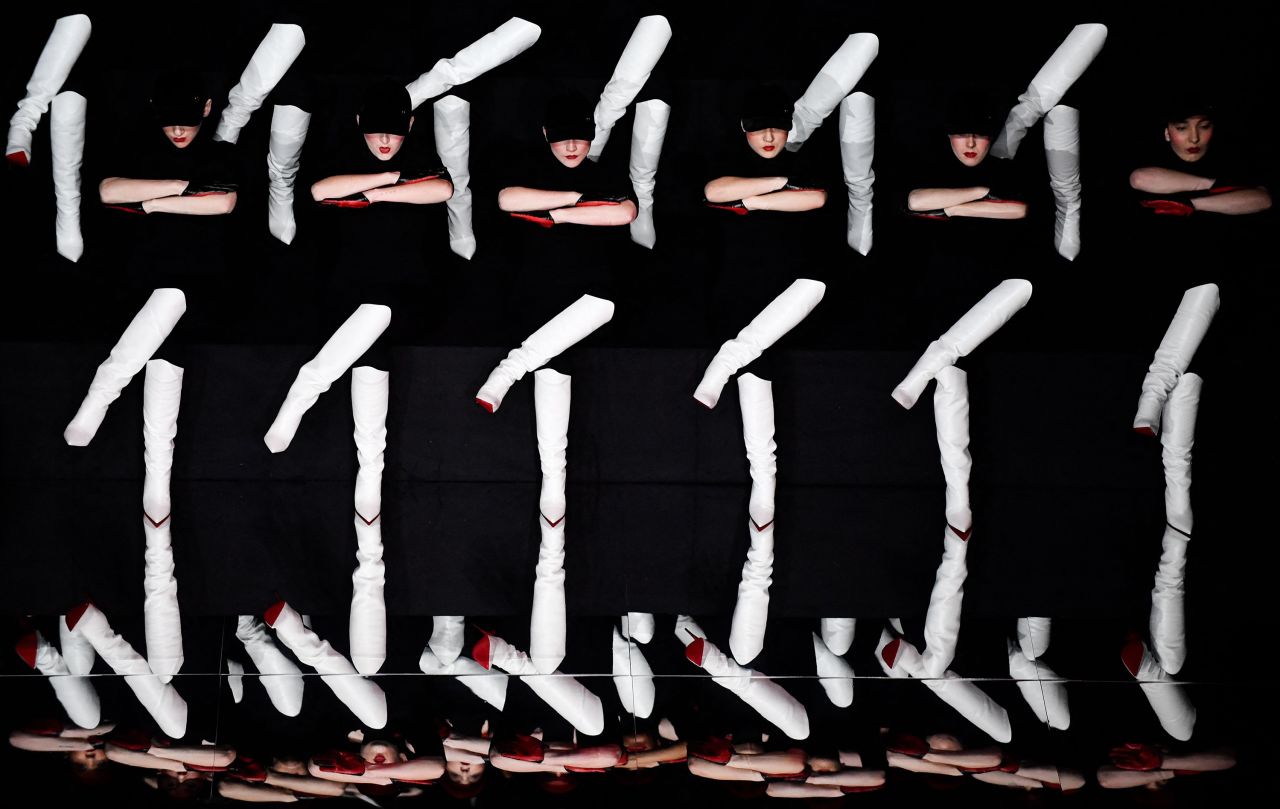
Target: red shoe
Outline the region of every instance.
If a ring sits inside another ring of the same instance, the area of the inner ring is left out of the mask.
[[[702,638],[696,638],[685,647],[685,655],[689,661],[701,667],[705,651],[705,640]]]
[[[1135,633],[1130,633],[1122,650],[1122,662],[1131,675],[1137,678],[1145,652],[1145,646],[1139,636]]]
[[[91,601],[86,601],[76,607],[67,614],[65,618],[68,630],[73,630],[78,622],[83,616],[87,609],[93,606]]]
[[[490,637],[486,632],[473,647],[471,655],[474,660],[486,669],[490,669],[491,665],[490,650]]]
[[[36,659],[38,647],[37,632],[31,631],[21,636],[15,646],[15,650],[24,663],[32,669],[36,668]]]
[[[281,600],[274,604],[264,612],[264,620],[268,626],[274,627],[275,622],[277,621],[283,609],[287,606],[287,602]]]

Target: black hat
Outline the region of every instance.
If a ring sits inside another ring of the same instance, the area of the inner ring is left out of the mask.
[[[767,129],[779,129],[789,131],[792,126],[793,105],[784,91],[776,85],[757,85],[748,91],[744,98],[740,118],[740,123],[744,131],[749,132]]]
[[[162,126],[180,126],[193,127],[198,125],[203,121],[205,104],[209,99],[202,80],[194,71],[173,71],[161,75],[157,78],[149,101],[156,122]]]
[[[412,115],[412,104],[410,95],[404,84],[391,80],[384,80],[367,87],[359,113],[359,128],[362,134],[378,134],[385,133],[402,136],[408,134],[410,119]]]
[[[546,142],[553,143],[568,140],[593,140],[595,133],[595,127],[592,104],[576,93],[563,93],[554,97],[548,102],[545,112],[543,124],[546,130]]]
[[[994,136],[1001,121],[997,119],[992,101],[986,94],[975,92],[961,92],[952,96],[947,108],[944,123],[946,135],[974,134],[990,137]]]
[[[1183,121],[1195,115],[1214,116],[1215,109],[1210,92],[1203,86],[1194,85],[1166,93],[1162,101],[1162,107],[1163,123],[1170,123]]]

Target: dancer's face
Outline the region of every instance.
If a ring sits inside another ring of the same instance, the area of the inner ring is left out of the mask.
[[[967,133],[968,134],[950,134],[950,142],[953,153],[962,164],[971,167],[976,166],[983,162],[989,150],[991,140],[989,136],[981,134]]]
[[[203,119],[208,117],[211,111],[211,99],[208,99],[204,107],[201,122],[194,125],[171,125],[162,127],[165,136],[177,149],[184,149],[189,147],[202,127]]]
[[[367,148],[379,161],[389,161],[400,151],[407,136],[388,133],[366,133],[363,135]],[[414,119],[411,115],[409,122],[409,130],[411,131]],[[357,125],[359,125],[359,116],[357,115]]]
[[[447,778],[460,785],[469,785],[480,781],[483,776],[486,764],[480,763],[472,763],[453,761],[448,761],[445,766]]]
[[[360,752],[362,757],[366,762],[374,764],[388,764],[408,760],[394,744],[385,741],[373,740],[363,744]]]
[[[1203,115],[1193,115],[1183,120],[1170,122],[1166,125],[1164,135],[1176,155],[1182,160],[1188,162],[1196,162],[1202,159],[1207,153],[1214,131],[1214,123],[1210,117]]]
[[[573,168],[581,165],[586,158],[592,141],[581,139],[571,139],[548,143],[552,153],[561,164],[567,167]]]
[[[758,155],[766,159],[771,159],[778,156],[787,142],[789,134],[787,130],[776,128],[767,128],[745,132],[746,139],[751,149]]]

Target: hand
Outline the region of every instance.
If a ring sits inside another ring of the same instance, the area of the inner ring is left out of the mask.
[[[950,218],[944,209],[934,209],[936,210],[918,211],[907,210],[908,215],[916,218],[942,221],[946,221]]]
[[[733,749],[728,740],[720,737],[710,737],[696,742],[691,742],[687,749],[689,755],[716,763],[726,764],[733,754]]]
[[[145,215],[148,212],[145,207],[145,203],[141,202],[131,202],[127,203],[104,203],[105,208],[121,211],[128,213]]]
[[[314,756],[312,760],[321,771],[349,775],[363,775],[366,769],[364,760],[358,756],[347,751],[330,751],[330,752]]]
[[[229,769],[231,776],[240,780],[251,782],[265,782],[267,778],[267,770],[261,763],[249,757],[241,755],[232,763]]]
[[[545,756],[544,748],[542,742],[530,736],[517,734],[514,738],[493,745],[496,751],[507,758],[538,763],[542,762]]]
[[[1152,210],[1155,215],[1186,217],[1192,215],[1196,210],[1190,203],[1173,199],[1142,200],[1141,206]]]
[[[750,211],[741,200],[728,201],[724,202],[713,202],[704,199],[704,204],[708,207],[727,211],[737,215],[747,215]]]
[[[319,204],[326,206],[344,208],[367,208],[371,203],[370,199],[363,193],[357,193],[340,198],[320,200]]]
[[[903,733],[893,732],[888,736],[885,746],[888,751],[895,752],[905,755],[919,758],[924,756],[929,750],[928,744],[918,737]]]
[[[613,205],[614,206],[619,205],[625,202],[630,198],[625,195],[617,195],[595,194],[583,193],[573,207],[589,207]]]
[[[552,228],[556,223],[549,211],[511,211],[510,216],[514,218],[532,222],[544,228]]]
[[[780,190],[785,191],[825,191],[820,187],[793,183],[789,179]]]
[[[417,172],[399,172],[395,185],[404,185],[422,182],[429,180],[442,178],[449,179],[450,175],[446,168],[441,166],[424,170]]]
[[[1141,743],[1128,743],[1110,750],[1110,758],[1115,767],[1126,770],[1147,771],[1159,769],[1163,761],[1162,755],[1151,746]]]
[[[237,184],[212,181],[203,183],[189,182],[181,193],[181,196],[188,197],[194,197],[225,194],[237,192],[238,188]]]

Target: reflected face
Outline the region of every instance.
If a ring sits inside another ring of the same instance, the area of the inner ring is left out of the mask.
[[[305,763],[299,759],[289,758],[278,758],[273,760],[270,769],[280,773],[304,776],[308,774]]]
[[[211,109],[211,99],[208,99],[204,107],[201,122],[194,125],[177,125],[163,126],[162,131],[171,144],[179,149],[186,149],[195,139],[202,126],[203,119],[209,116]]]
[[[94,770],[103,765],[107,759],[103,750],[97,749],[92,749],[85,751],[72,751],[69,755],[70,760],[74,766],[86,770]]]
[[[552,153],[562,165],[572,168],[581,165],[586,158],[592,141],[580,139],[572,139],[553,142],[549,144]]]
[[[745,135],[749,146],[756,154],[766,159],[771,159],[776,157],[780,154],[788,139],[788,130],[773,128],[758,130],[748,131]]]
[[[625,750],[632,753],[643,752],[656,749],[657,746],[652,735],[646,732],[624,735],[622,743]]]
[[[983,162],[989,151],[991,140],[988,135],[970,133],[968,134],[953,134],[949,136],[952,150],[957,159],[963,164],[970,167],[976,166]]]
[[[447,777],[455,783],[462,785],[469,785],[480,781],[483,776],[486,764],[480,763],[474,763],[448,761],[445,768]]]
[[[389,742],[378,740],[373,740],[363,744],[360,751],[362,757],[366,762],[374,764],[388,764],[407,760],[407,757],[402,754],[397,746]]]
[[[813,772],[837,772],[840,768],[840,764],[836,759],[818,756],[810,756],[807,761],[810,768]]]
[[[1164,136],[1177,156],[1183,161],[1194,162],[1201,160],[1207,153],[1214,131],[1214,124],[1211,118],[1201,115],[1193,115],[1184,120],[1168,123],[1165,128]]]

